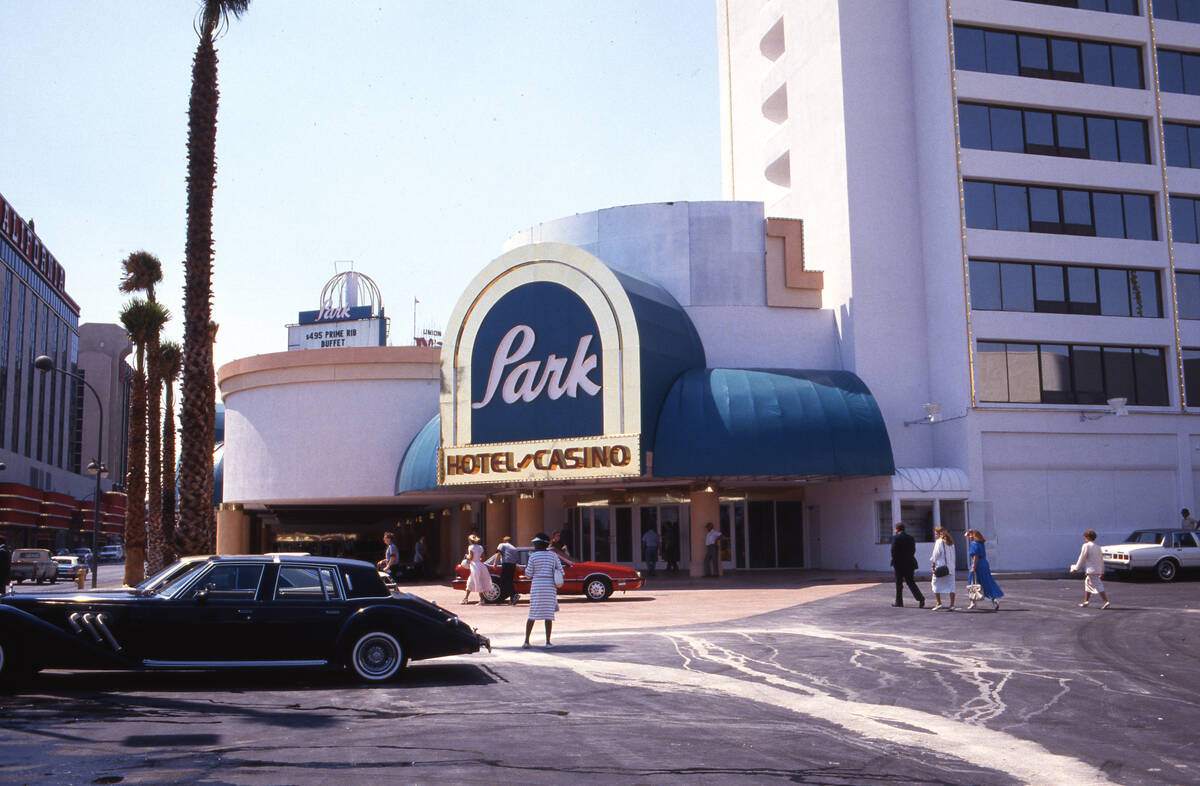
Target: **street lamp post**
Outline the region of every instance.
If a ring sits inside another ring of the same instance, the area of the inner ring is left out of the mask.
[[[98,391],[80,375],[55,367],[52,358],[41,354],[34,361],[34,367],[42,373],[53,371],[75,379],[82,383],[95,396],[98,413],[98,440],[96,448],[96,457],[89,463],[88,470],[96,475],[96,488],[94,504],[94,522],[92,538],[92,563],[91,568],[93,589],[97,587],[98,559],[98,534],[100,526],[100,509],[101,479],[107,472],[101,460],[103,444],[103,407]]]

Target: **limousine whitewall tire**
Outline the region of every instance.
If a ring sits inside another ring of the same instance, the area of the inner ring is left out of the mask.
[[[349,657],[349,665],[359,679],[366,682],[381,682],[392,678],[402,670],[406,664],[407,657],[403,647],[397,638],[385,631],[376,630],[363,633],[352,646]]]

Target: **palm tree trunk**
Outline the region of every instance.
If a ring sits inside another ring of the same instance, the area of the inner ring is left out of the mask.
[[[148,369],[147,403],[148,457],[147,529],[148,535],[147,568],[152,575],[166,566],[161,497],[161,477],[162,457],[159,413],[161,402],[161,377],[158,360],[159,336],[152,333],[147,343]]]
[[[130,398],[130,424],[127,460],[128,472],[126,485],[127,503],[125,522],[125,585],[134,586],[144,580],[144,563],[146,551],[146,513],[145,509],[146,489],[145,469],[146,451],[146,380],[139,361],[139,368],[134,370]]]
[[[164,562],[169,564],[180,551],[176,536],[175,451],[175,430],[173,380],[167,379],[165,385],[165,404],[163,412],[162,431],[161,519],[164,547]]]
[[[212,211],[216,169],[215,140],[218,99],[217,76],[217,58],[210,28],[202,32],[193,64],[188,136],[187,233],[185,256],[184,346],[182,369],[180,496],[180,534],[187,554],[211,552],[215,543],[215,518],[211,488],[215,402],[211,341]]]

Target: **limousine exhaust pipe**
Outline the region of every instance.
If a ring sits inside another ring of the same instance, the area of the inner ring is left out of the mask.
[[[94,618],[92,614],[81,614],[77,612],[68,617],[74,627],[78,627],[82,622],[82,628],[86,630],[98,645],[102,645],[104,642],[94,624]]]
[[[116,652],[120,653],[122,649],[107,626],[108,618],[104,613],[98,614],[86,613],[81,616],[83,624],[98,644],[106,643]]]
[[[80,622],[82,616],[78,611],[68,616],[67,620],[74,633],[78,635],[83,632],[83,628]]]

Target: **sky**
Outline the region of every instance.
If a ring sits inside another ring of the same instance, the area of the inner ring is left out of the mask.
[[[322,286],[349,262],[379,284],[394,346],[412,343],[415,298],[417,327],[443,329],[456,300],[472,277],[498,255],[507,236],[545,221],[622,204],[721,199],[715,0],[337,0],[255,0],[218,43],[220,94],[214,222],[214,319],[221,325],[214,351],[217,368],[240,357],[287,350],[287,329],[301,310],[317,309]],[[163,335],[182,340],[187,115],[197,0],[4,0],[0,65],[4,109],[0,129],[0,191],[66,269],[66,290],[81,307],[80,322],[115,322],[128,296],[118,292],[123,257],[142,248],[162,259],[165,277],[156,294],[174,315]]]

